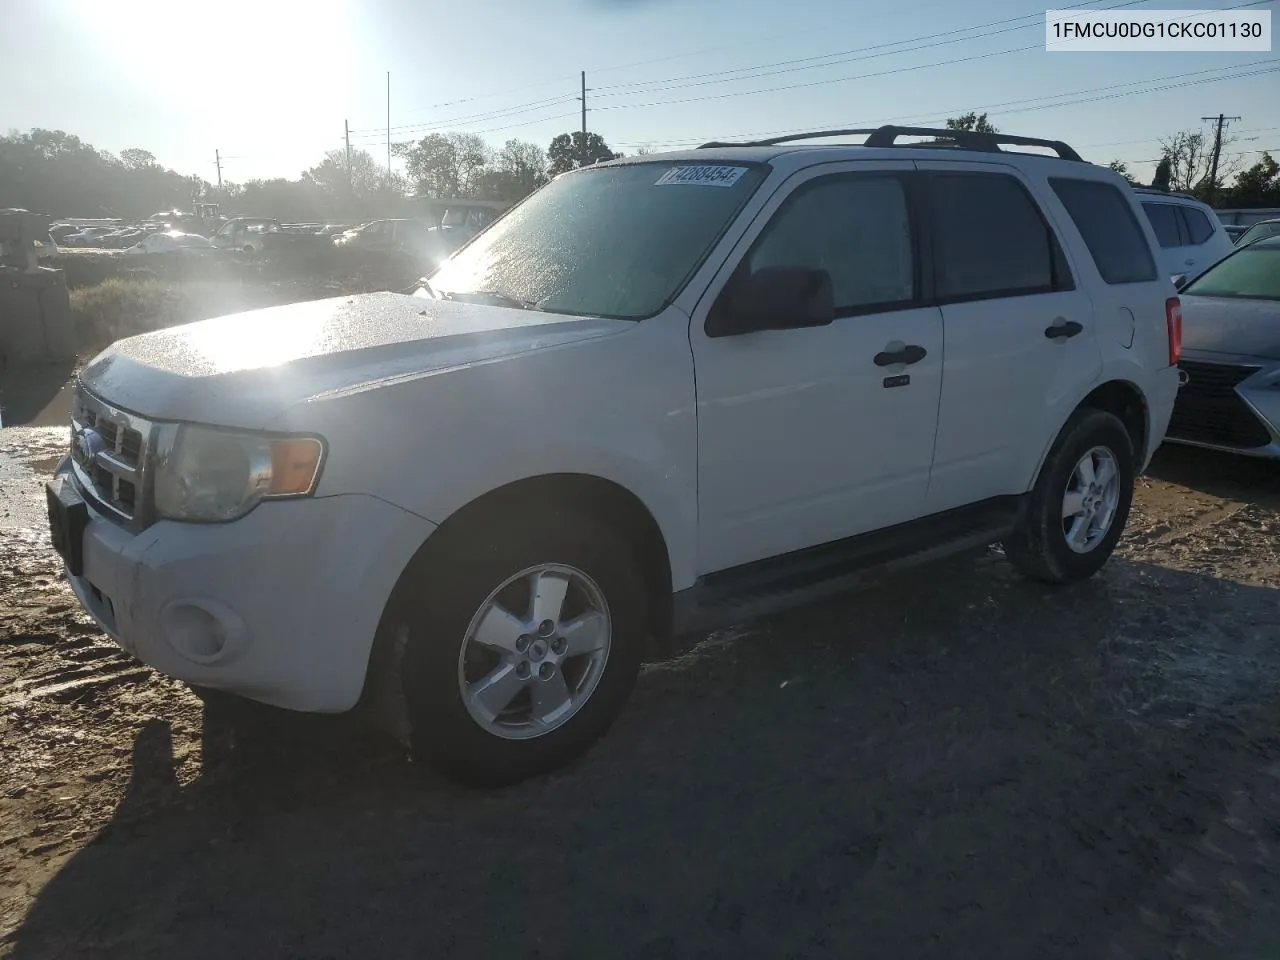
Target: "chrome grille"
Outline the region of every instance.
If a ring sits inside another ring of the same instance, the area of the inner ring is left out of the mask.
[[[104,513],[132,527],[144,526],[148,470],[147,455],[153,427],[150,422],[108,404],[77,386],[72,411],[71,434],[71,456],[74,474],[82,489]]]

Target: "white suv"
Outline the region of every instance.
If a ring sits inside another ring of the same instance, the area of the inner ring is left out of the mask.
[[[1171,281],[1155,264],[1153,235],[1125,181],[1053,142],[942,131],[956,145],[898,145],[899,136],[938,136],[939,131],[880,127],[860,146],[775,141],[608,162],[563,175],[535,193],[446,262],[416,294],[346,296],[226,317],[122,340],[93,360],[79,376],[71,453],[48,488],[52,533],[80,602],[126,649],[168,675],[292,709],[337,712],[370,700],[401,720],[416,752],[456,777],[486,784],[513,780],[563,764],[599,737],[625,704],[647,646],[846,588],[869,569],[1000,541],[1014,566],[1048,583],[1087,578],[1107,561],[1127,519],[1134,479],[1163,438],[1177,388],[1180,311]],[[1059,157],[1003,150],[998,144],[1053,146]]]
[[[1221,221],[1212,208],[1187,194],[1167,192],[1152,188],[1134,188],[1153,229],[1160,249],[1160,261],[1165,273],[1174,278],[1181,276],[1190,281],[1233,251],[1234,244]]]

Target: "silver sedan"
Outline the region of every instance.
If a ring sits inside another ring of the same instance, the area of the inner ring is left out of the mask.
[[[1238,249],[1179,290],[1183,320],[1182,380],[1166,440],[1254,456],[1280,459],[1280,237],[1270,237]]]

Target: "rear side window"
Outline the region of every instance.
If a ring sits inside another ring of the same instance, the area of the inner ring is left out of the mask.
[[[1156,280],[1156,267],[1149,244],[1135,217],[1131,202],[1115,185],[1099,181],[1059,178],[1051,178],[1050,183],[1080,233],[1103,280],[1110,285]]]
[[[938,174],[932,177],[935,251],[939,261],[939,295],[945,299],[969,299],[1030,294],[1072,288],[1072,282],[1059,243],[1026,189],[1016,179],[1001,174]]]
[[[1204,213],[1197,209],[1184,206],[1181,210],[1185,221],[1187,231],[1191,244],[1198,245],[1205,243],[1214,235],[1214,228]]]
[[[1173,204],[1159,203],[1143,203],[1142,207],[1153,228],[1158,241],[1162,248],[1173,248],[1183,245],[1179,227],[1178,209]]]

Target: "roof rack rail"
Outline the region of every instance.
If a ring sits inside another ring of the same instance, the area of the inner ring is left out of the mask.
[[[1137,192],[1161,196],[1172,196],[1196,200],[1200,199],[1190,193],[1181,191],[1166,190],[1150,186],[1137,184],[1139,185],[1132,185],[1131,189]]]
[[[1003,134],[934,128],[886,125],[876,128],[855,128],[806,132],[753,141],[736,143],[714,141],[702,145],[699,149],[742,146],[747,147],[773,146],[802,140],[857,135],[867,135],[863,147],[926,146],[922,144],[898,145],[895,141],[900,136],[931,136],[948,142],[947,146],[984,152],[1002,152],[1001,145],[1036,146],[1050,148],[1062,159],[1084,162],[1079,154],[1065,142]]]

